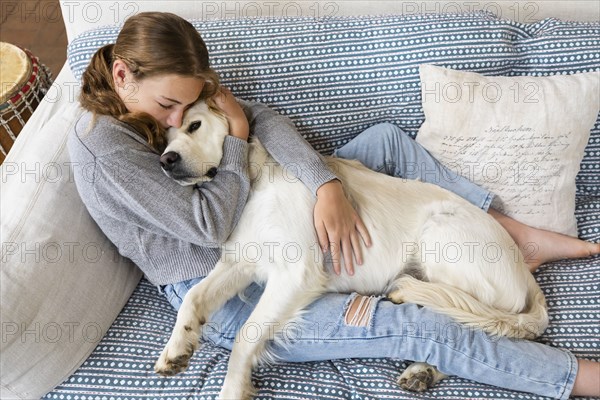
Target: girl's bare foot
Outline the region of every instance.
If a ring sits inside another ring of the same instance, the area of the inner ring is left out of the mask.
[[[534,228],[519,222],[498,212],[490,208],[489,214],[493,216],[507,231],[515,241],[529,265],[532,272],[536,270],[541,264],[562,259],[581,258],[600,254],[600,244],[592,243],[573,237],[550,231]]]

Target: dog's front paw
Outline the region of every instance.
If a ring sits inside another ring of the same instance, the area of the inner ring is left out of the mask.
[[[172,337],[163,350],[159,358],[155,364],[154,371],[158,374],[165,376],[172,376],[186,370],[189,364],[189,362],[195,350],[196,350],[198,338],[185,338],[176,340]]]
[[[425,363],[413,363],[402,373],[397,383],[405,390],[415,392],[423,392],[430,388],[438,382],[447,376],[440,372],[434,367]]]
[[[243,373],[240,374],[229,370],[224,381],[223,386],[218,398],[220,400],[251,400],[256,395],[256,391],[251,382],[250,375]]]
[[[219,395],[218,400],[252,400],[256,393],[253,387],[243,389],[238,387],[239,388],[226,387],[224,386]]]

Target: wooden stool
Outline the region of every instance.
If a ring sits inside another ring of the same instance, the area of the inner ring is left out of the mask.
[[[0,42],[0,164],[2,163],[16,138],[46,93],[52,82],[51,75],[47,67],[40,63],[38,58],[28,51],[8,43]]]

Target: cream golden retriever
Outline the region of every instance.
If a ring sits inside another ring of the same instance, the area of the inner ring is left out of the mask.
[[[227,373],[220,395],[222,399],[244,399],[252,397],[251,372],[254,365],[268,355],[268,342],[278,338],[278,328],[299,317],[304,308],[325,292],[358,293],[368,295],[386,294],[392,301],[416,303],[446,314],[458,322],[483,329],[491,334],[533,339],[546,330],[548,319],[544,296],[519,252],[508,251],[516,245],[503,228],[487,213],[454,194],[431,184],[395,178],[371,171],[356,161],[328,158],[327,162],[343,183],[347,195],[356,206],[372,237],[372,246],[363,250],[364,265],[357,269],[354,276],[334,274],[314,249],[318,242],[312,220],[315,197],[306,187],[273,161],[257,139],[250,142],[249,156],[251,192],[240,220],[224,246],[258,246],[264,257],[229,257],[225,254],[209,275],[189,291],[182,304],[172,335],[155,365],[155,372],[165,375],[173,375],[185,369],[199,341],[202,327],[214,312],[254,281],[265,283],[264,292],[246,324],[276,327],[262,332],[258,340],[247,341],[239,334],[230,356]],[[222,156],[222,145],[228,129],[225,119],[212,111],[205,103],[198,103],[186,113],[182,128],[169,130],[169,143],[161,159],[166,173],[183,184],[193,184],[212,179]],[[404,388],[423,388],[444,377],[435,368],[416,362],[401,375],[400,382]],[[292,243],[301,250],[291,264],[290,259],[267,248],[271,243]],[[503,251],[491,257],[482,250],[484,244],[492,244]],[[413,384],[415,380],[427,381],[425,385]]]

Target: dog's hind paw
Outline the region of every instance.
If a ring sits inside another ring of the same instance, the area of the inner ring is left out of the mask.
[[[404,303],[404,299],[402,295],[402,291],[400,290],[396,290],[392,292],[390,292],[387,296],[387,298],[391,301],[396,304],[400,304]]]
[[[405,390],[415,392],[423,392],[435,385],[439,381],[447,377],[434,367],[425,363],[413,363],[402,373],[398,381],[399,386]]]

